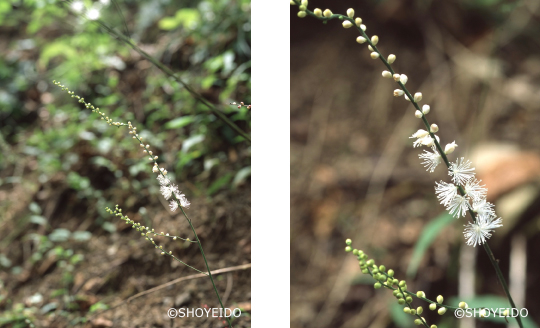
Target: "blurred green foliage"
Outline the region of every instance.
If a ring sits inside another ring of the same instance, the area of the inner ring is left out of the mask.
[[[33,195],[22,209],[8,215],[18,204],[7,202],[0,204],[0,270],[8,270],[14,275],[22,272],[21,254],[4,252],[11,242],[32,244],[31,263],[38,263],[51,256],[56,257],[63,276],[63,285],[53,297],[72,297],[69,293],[73,269],[84,258],[68,245],[87,242],[96,233],[113,233],[117,228],[103,208],[122,202],[126,208],[136,211],[161,197],[150,165],[124,128],[112,128],[52,84],[53,79],[61,82],[112,117],[136,125],[140,135],[149,143],[161,162],[188,195],[212,197],[221,190],[237,188],[250,182],[250,145],[175,82],[120,41],[105,32],[96,24],[72,11],[72,1],[40,0],[0,0],[0,33],[2,40],[0,54],[0,191],[10,192],[18,186],[42,192],[44,199]],[[131,0],[114,2],[84,0],[82,4],[99,10],[101,21],[128,36],[138,45],[172,70],[249,134],[251,123],[250,110],[228,104],[234,101],[250,103],[251,76],[250,45],[250,0],[214,1]],[[51,221],[58,211],[45,211],[44,203],[53,201],[56,190],[63,191],[58,199],[67,199],[63,206],[82,222],[87,217],[93,218],[87,231],[73,231]],[[39,309],[14,303],[0,322],[25,327],[24,319]],[[44,305],[52,312],[58,303]],[[0,292],[0,304],[5,295]],[[96,304],[92,311],[102,308]]]

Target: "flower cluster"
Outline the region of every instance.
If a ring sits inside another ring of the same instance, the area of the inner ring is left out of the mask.
[[[119,122],[115,122],[97,107],[94,106],[90,103],[85,102],[84,98],[76,95],[65,86],[56,81],[53,81],[54,84],[60,87],[74,98],[78,99],[79,103],[84,104],[87,109],[91,109],[95,113],[99,114],[102,120],[106,121],[109,126],[114,126],[119,127],[124,126],[128,126],[129,132],[132,136],[132,138],[137,140],[144,153],[149,156],[147,160],[153,162],[152,172],[159,174],[157,178],[160,184],[160,190],[165,199],[170,200],[170,209],[174,212],[179,207],[189,208],[190,204],[185,195],[180,192],[177,186],[172,183],[170,179],[166,177],[167,173],[168,173],[166,169],[160,168],[157,162],[158,156],[154,154],[152,150],[150,150],[150,144],[143,144],[143,137],[138,134],[137,129],[129,120],[127,124]]]
[[[249,104],[244,104],[244,102],[240,102],[238,105],[236,102],[233,102],[229,104],[234,105],[239,109],[242,107],[246,107],[247,109],[251,109],[251,104],[247,105]]]

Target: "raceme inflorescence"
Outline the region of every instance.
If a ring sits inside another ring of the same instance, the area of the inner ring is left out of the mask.
[[[411,93],[405,86],[409,80],[407,75],[397,73],[392,66],[398,58],[392,53],[385,58],[377,47],[380,40],[376,34],[370,37],[366,34],[367,28],[362,18],[356,16],[354,8],[349,8],[345,15],[335,14],[329,9],[323,10],[319,8],[308,10],[308,0],[290,0],[291,5],[295,5],[299,8],[298,17],[303,18],[309,16],[325,22],[335,19],[341,20],[343,28],[349,29],[353,27],[361,34],[355,39],[358,44],[367,44],[372,60],[380,59],[387,69],[382,71],[382,77],[393,80],[399,85],[393,92],[394,97],[402,97],[413,105],[415,109],[414,115],[423,121],[425,129],[418,129],[410,138],[414,139],[412,147],[428,147],[419,156],[421,163],[428,172],[434,172],[440,163],[444,163],[447,167],[451,182],[436,182],[435,193],[439,201],[454,218],[460,218],[470,214],[471,220],[465,225],[464,234],[467,245],[473,246],[482,245],[486,252],[496,272],[498,278],[512,307],[516,308],[496,259],[487,243],[495,228],[502,227],[502,219],[497,217],[494,210],[494,205],[486,201],[487,190],[475,176],[475,169],[470,161],[460,156],[453,162],[449,161],[448,156],[454,152],[458,146],[454,141],[442,148],[440,138],[435,134],[440,130],[438,125],[429,123],[427,116],[431,110],[431,106],[426,104],[420,107],[423,96],[421,92]],[[428,325],[419,317],[415,323]],[[522,327],[521,319],[518,315],[517,320],[520,327]],[[379,278],[386,280],[386,275],[379,276]],[[351,251],[350,246],[346,250]]]
[[[140,224],[130,219],[122,213],[122,210],[117,204],[114,210],[107,207],[105,211],[119,217],[139,232],[160,251],[161,255],[166,255],[192,269],[209,277],[219,302],[223,310],[225,309],[216,287],[201,243],[191,221],[184,210],[184,208],[189,208],[190,204],[185,195],[181,192],[176,184],[167,176],[168,172],[165,168],[159,166],[158,161],[158,156],[154,154],[149,144],[145,144],[142,136],[137,132],[137,128],[130,121],[126,123],[115,121],[109,117],[97,107],[87,102],[82,98],[57,81],[52,82],[65,91],[88,109],[97,114],[110,126],[115,126],[119,128],[127,126],[130,134],[132,138],[137,140],[145,156],[147,156],[149,162],[153,164],[152,168],[152,172],[157,174],[157,179],[160,185],[160,191],[164,198],[169,201],[169,207],[173,212],[179,209],[187,221],[195,237],[193,241],[188,238],[183,238],[162,232],[158,233],[154,230]],[[154,238],[159,236],[167,238],[178,239],[197,244],[206,266],[206,272],[201,271],[180,260],[169,251],[165,250],[162,245],[159,245]],[[233,328],[230,319],[226,317],[229,327]]]

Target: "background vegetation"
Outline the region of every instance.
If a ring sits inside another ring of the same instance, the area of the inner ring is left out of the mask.
[[[396,271],[396,276],[407,280],[410,291],[423,290],[431,300],[441,293],[446,301],[457,304],[456,296],[472,305],[508,304],[489,261],[483,251],[465,245],[463,235],[464,220],[448,219],[434,194],[435,181],[449,179],[446,170],[440,167],[432,174],[425,171],[409,137],[422,126],[409,102],[391,97],[396,85],[380,76],[384,67],[380,61],[371,59],[366,45],[356,44],[356,31],[343,29],[339,21],[332,21],[325,25],[315,19],[297,18],[298,7],[291,6],[291,162],[291,327],[414,327],[413,319],[403,313],[391,293],[373,289],[371,280],[362,275],[354,258],[343,251],[345,238],[352,238],[354,248],[361,249],[382,264]],[[540,240],[539,156],[540,132],[537,127],[540,120],[540,46],[538,39],[540,7],[538,1],[370,1],[309,0],[309,8],[329,8],[335,13],[345,14],[351,6],[367,27],[366,33],[381,37],[377,47],[385,54],[396,54],[395,70],[409,76],[408,90],[423,92],[423,104],[431,104],[430,122],[438,124],[443,145],[455,140],[459,147],[451,157],[464,156],[473,161],[478,176],[488,188],[488,201],[494,202],[505,226],[496,231],[489,243],[504,273],[514,286],[513,296],[518,306],[529,309],[529,319],[540,324],[538,247]],[[414,306],[424,306],[426,320],[441,327],[503,327],[501,322],[456,320],[450,311],[442,317],[415,300]]]
[[[204,279],[183,282],[107,312],[102,311],[132,295],[194,272],[163,257],[136,233],[104,211],[118,203],[131,218],[162,231],[192,237],[183,218],[170,212],[160,194],[151,166],[125,129],[111,128],[51,83],[56,79],[114,118],[133,122],[193,205],[188,212],[205,247],[211,270],[250,263],[250,145],[180,86],[139,54],[92,22],[70,10],[70,2],[42,0],[0,1],[0,314],[0,326],[24,327],[26,318],[38,326],[63,327],[83,322],[92,314],[91,327],[163,326],[167,321],[166,312],[169,307],[219,307],[211,284]],[[250,110],[228,104],[234,101],[250,102],[250,0],[184,1],[84,1],[85,7],[98,9],[102,22],[129,37],[145,51],[169,68],[246,132],[250,132]],[[244,314],[234,326],[249,326],[250,292],[250,273],[247,269],[218,277],[218,285],[226,306],[243,308]],[[175,242],[168,246],[178,257],[196,267],[204,267],[197,247]],[[178,325],[189,327],[222,326],[221,320],[176,319]]]

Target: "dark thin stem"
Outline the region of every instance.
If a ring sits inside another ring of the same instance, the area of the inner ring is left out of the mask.
[[[183,208],[183,207],[180,206],[180,208],[185,217],[189,224],[194,234],[197,241],[198,245],[206,266],[208,274],[212,283],[213,287],[223,311],[225,312],[225,308],[223,304],[214,281],[203,250],[202,245],[197,234],[196,233],[191,221],[188,217]],[[229,317],[225,316],[230,328],[233,328]]]
[[[314,17],[320,20],[326,21],[334,19],[339,19],[340,21],[347,20],[351,22],[366,40],[366,42],[374,49],[372,50],[379,54],[379,58],[388,69],[392,75],[396,74],[388,62],[364,31],[356,25],[354,19],[338,14],[334,14],[328,18],[316,16],[312,11],[306,10],[307,15]],[[412,95],[407,89],[404,84],[397,80],[398,84],[407,96],[415,108],[422,113],[422,120],[430,135],[434,142],[435,146],[442,158],[448,168],[450,168],[450,163],[440,144],[435,137],[434,133],[431,130],[429,122]],[[486,241],[483,246],[496,272],[497,276],[513,309],[516,307],[508,288],[507,284],[495,258]],[[468,212],[469,212],[474,222],[476,222],[476,216],[473,211],[469,208]],[[523,328],[521,317],[517,315],[516,319],[518,323],[519,327]],[[458,190],[463,197],[465,194],[463,187],[458,185]],[[297,5],[301,5],[298,0],[294,0]]]

